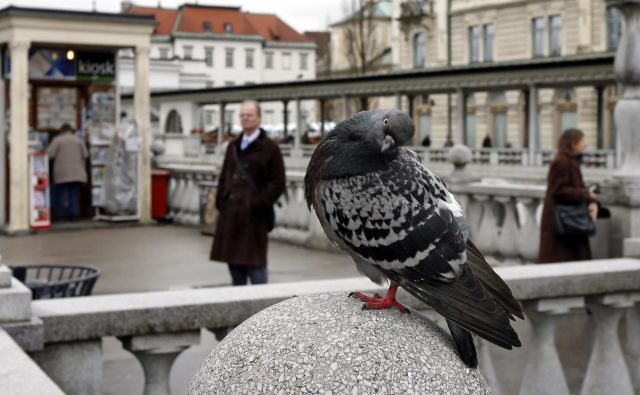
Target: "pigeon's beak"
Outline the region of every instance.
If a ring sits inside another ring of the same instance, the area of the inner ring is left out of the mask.
[[[396,144],[394,139],[391,135],[387,134],[384,138],[382,142],[382,146],[381,151],[383,153],[394,147]]]

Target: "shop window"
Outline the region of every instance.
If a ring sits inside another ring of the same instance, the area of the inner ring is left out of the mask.
[[[213,58],[214,52],[214,48],[212,47],[205,47],[205,63],[208,67],[212,67],[214,64],[214,56]]]
[[[290,70],[291,68],[291,53],[283,53],[282,56],[282,60],[283,64],[282,65],[284,70]]]
[[[544,24],[544,20],[541,16],[532,20],[532,56],[537,57],[544,56],[544,31],[545,29]]]
[[[494,29],[494,24],[484,24],[483,27],[483,53],[485,62],[489,62],[494,61],[494,42],[495,38]]]
[[[607,6],[607,50],[612,51],[618,50],[617,49],[622,32],[622,16],[620,12],[617,8],[612,6]]]
[[[234,48],[225,48],[225,67],[229,68],[233,68],[234,66]]]
[[[565,89],[556,89],[555,94],[556,120],[556,134],[555,132],[556,139],[566,130],[570,128],[575,128],[578,126],[577,121],[577,106],[575,90],[571,88]]]
[[[245,52],[245,64],[246,68],[253,68],[254,66],[254,49],[246,49]]]
[[[468,31],[469,49],[469,59],[470,63],[476,63],[480,61],[480,30],[479,26],[471,26]]]
[[[215,111],[217,110],[208,110],[206,111],[205,112],[205,124],[208,125],[213,125],[216,119],[217,112]]]
[[[506,147],[509,143],[507,139],[508,134],[507,121],[507,111],[508,107],[507,104],[505,92],[497,92],[492,94],[490,100],[491,122],[491,128],[493,140],[492,145],[493,147],[502,148]]]
[[[274,56],[273,52],[265,52],[265,68],[268,69],[273,69],[273,60]]]
[[[426,35],[423,31],[414,35],[414,68],[424,68],[426,61]]]
[[[562,17],[558,15],[554,15],[549,17],[549,27],[550,31],[549,42],[549,52],[550,56],[560,56],[562,53]]]
[[[182,127],[182,123],[181,118],[179,114],[176,110],[171,110],[168,115],[165,124],[165,133],[170,133],[181,134],[183,130]]]

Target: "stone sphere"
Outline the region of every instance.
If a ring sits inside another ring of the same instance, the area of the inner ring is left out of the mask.
[[[464,166],[472,161],[472,152],[470,148],[464,145],[460,144],[455,144],[449,151],[448,158],[450,163],[454,164],[456,166]]]
[[[416,313],[404,314],[396,310],[361,310],[363,303],[342,293],[295,297],[270,307],[253,316],[231,332],[206,359],[190,385],[189,395],[219,394],[249,394],[259,393],[282,394],[490,394],[491,390],[479,370],[468,368],[459,358],[449,335],[430,320]]]

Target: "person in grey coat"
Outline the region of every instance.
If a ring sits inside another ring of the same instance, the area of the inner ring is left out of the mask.
[[[66,202],[68,202],[70,220],[75,221],[79,216],[80,212],[78,200],[78,196],[81,185],[87,182],[87,174],[85,168],[85,162],[88,156],[87,150],[83,141],[74,135],[73,131],[70,125],[65,123],[61,127],[59,135],[55,137],[47,149],[48,155],[53,161],[54,170],[53,175],[54,186],[53,191],[53,203],[54,219],[60,220],[64,218]]]

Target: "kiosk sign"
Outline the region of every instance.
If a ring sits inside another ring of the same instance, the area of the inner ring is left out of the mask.
[[[80,52],[79,50],[76,63],[77,69],[77,80],[103,81],[105,82],[114,81],[116,74],[115,54],[107,52]]]

